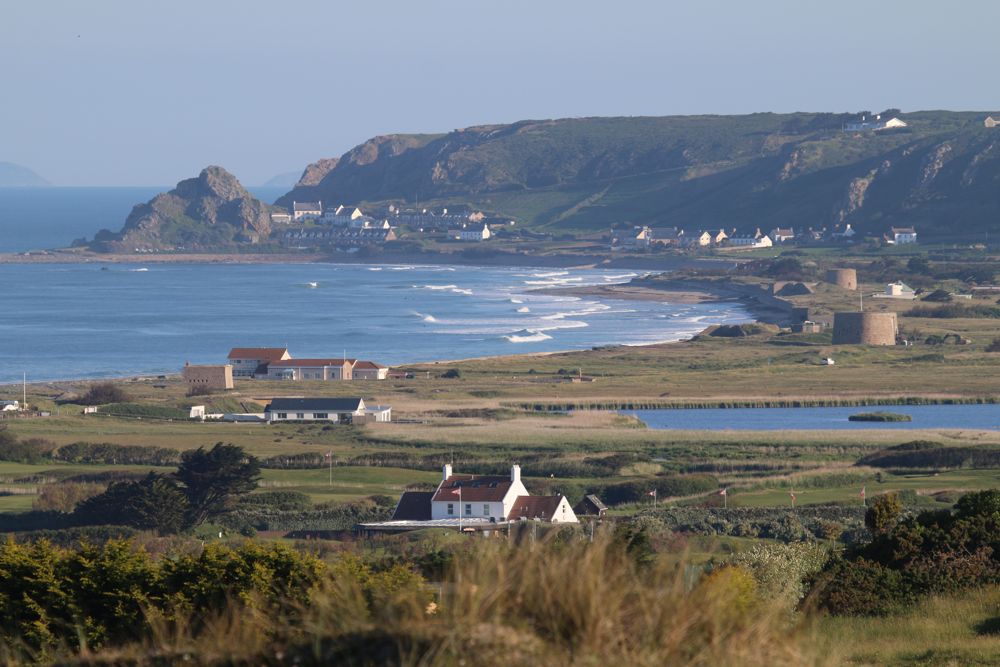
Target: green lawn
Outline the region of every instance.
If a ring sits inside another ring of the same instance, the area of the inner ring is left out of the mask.
[[[881,483],[871,481],[826,488],[807,488],[795,490],[797,505],[829,503],[861,503],[860,488],[865,485],[868,498],[892,491],[912,490],[924,495],[938,491],[955,490],[959,492],[1000,487],[1000,470],[988,470],[962,470],[936,473],[897,475],[883,474]],[[741,506],[762,507],[790,505],[789,489],[785,487],[748,491],[734,489],[729,499],[730,506]]]

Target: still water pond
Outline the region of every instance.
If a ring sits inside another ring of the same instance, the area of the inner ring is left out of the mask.
[[[842,407],[773,408],[692,409],[663,409],[620,411],[625,415],[634,415],[652,429],[709,430],[791,430],[888,429],[941,429],[1000,430],[1000,404],[984,405],[933,405]],[[910,415],[912,422],[854,422],[847,420],[851,415],[876,411]]]

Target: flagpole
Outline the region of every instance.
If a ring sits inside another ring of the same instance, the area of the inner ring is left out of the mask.
[[[462,533],[462,516],[464,509],[462,503],[462,494],[461,492],[462,488],[459,482],[458,492],[459,502],[459,509],[458,507],[459,513],[459,532]]]
[[[333,487],[332,486],[332,450],[330,450],[327,455],[329,462],[329,486]]]

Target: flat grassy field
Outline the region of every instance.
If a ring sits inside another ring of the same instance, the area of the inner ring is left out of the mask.
[[[972,590],[959,595],[939,596],[922,601],[906,612],[886,617],[824,617],[819,622],[819,632],[846,663],[862,665],[944,665],[983,666],[1000,664],[1000,587],[991,587],[978,590]]]

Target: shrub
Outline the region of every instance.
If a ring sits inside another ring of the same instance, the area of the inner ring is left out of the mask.
[[[991,342],[986,349],[987,352],[1000,352],[1000,338],[994,338]]]
[[[129,445],[121,445],[109,443],[96,443],[79,442],[59,447],[52,455],[53,459],[72,463],[91,464],[172,466],[180,463],[180,454],[177,450],[151,446]]]
[[[973,305],[951,304],[937,307],[917,306],[902,314],[907,317],[936,318],[952,319],[957,318],[968,318],[991,319],[1000,318],[1000,307]]]
[[[853,615],[885,615],[914,600],[914,596],[907,586],[901,573],[876,562],[863,558],[855,560],[837,560],[829,567],[820,580],[821,599],[820,607],[834,614]]]
[[[238,503],[238,507],[247,509],[260,508],[266,508],[281,511],[296,511],[308,509],[313,505],[307,494],[296,491],[279,490],[254,493],[243,496]]]
[[[1000,583],[1000,554],[995,547],[1000,541],[1000,492],[991,490],[966,495],[957,502],[955,511],[941,510],[927,511],[897,521],[898,501],[890,496],[879,497],[865,518],[875,535],[871,543],[854,547],[842,559],[831,562],[816,582],[819,605],[836,613],[861,614],[881,614],[913,601],[917,596]]]
[[[77,402],[83,405],[101,405],[117,403],[125,403],[130,399],[124,390],[112,383],[108,382],[91,384],[87,391]]]
[[[32,464],[48,459],[55,446],[47,441],[40,439],[19,440],[14,434],[6,430],[0,430],[0,460]]]
[[[870,532],[877,537],[887,535],[895,526],[902,514],[903,507],[898,495],[893,493],[876,497],[865,513],[865,523]]]
[[[458,379],[462,377],[462,373],[460,369],[453,368],[444,372],[440,377],[447,379]]]
[[[236,549],[211,544],[199,554],[155,561],[144,551],[123,540],[109,540],[98,547],[85,543],[72,550],[59,548],[45,541],[30,544],[0,543],[0,571],[6,574],[0,586],[0,640],[10,646],[16,641],[24,642],[34,654],[44,656],[61,644],[92,649],[150,637],[157,619],[175,619],[185,624],[204,623],[231,605],[257,606],[260,612],[275,618],[293,616],[315,588],[324,567],[315,558],[298,554],[285,547],[248,544]]]
[[[104,485],[95,483],[63,482],[55,484],[47,484],[39,487],[38,494],[32,505],[33,510],[50,510],[67,513],[72,512],[79,503],[86,499],[99,494],[105,490]]]
[[[732,557],[728,562],[749,572],[757,583],[758,594],[762,599],[779,604],[790,611],[796,607],[803,598],[807,589],[806,580],[820,571],[827,559],[827,551],[819,545],[803,543],[781,544],[767,543],[758,544]]]

